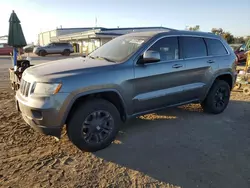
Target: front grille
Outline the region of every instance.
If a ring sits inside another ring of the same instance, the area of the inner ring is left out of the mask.
[[[20,89],[20,93],[26,97],[28,96],[30,87],[31,84],[28,82],[22,79],[21,78]]]

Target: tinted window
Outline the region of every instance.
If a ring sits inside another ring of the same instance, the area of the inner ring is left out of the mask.
[[[65,46],[65,43],[55,43],[56,46]]]
[[[160,53],[161,61],[167,61],[172,60],[179,59],[178,41],[178,38],[176,37],[168,37],[161,39],[151,46],[148,50],[151,50],[156,51]]]
[[[183,57],[186,58],[202,57],[207,56],[207,52],[205,43],[203,39],[204,38],[196,37],[181,37],[181,44],[183,52]]]
[[[226,55],[227,53],[226,49],[225,48],[222,43],[218,40],[214,39],[205,39],[207,45],[208,51],[208,55]]]

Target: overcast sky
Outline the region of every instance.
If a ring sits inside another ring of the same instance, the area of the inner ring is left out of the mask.
[[[191,26],[200,25],[202,31],[209,31],[214,27],[220,27],[229,32],[237,36],[243,36],[250,35],[250,0],[242,0],[238,1],[228,0],[86,0],[11,0],[0,0],[0,36],[8,34],[8,21],[12,10],[15,10],[21,22],[25,37],[28,43],[37,41],[37,36],[39,32],[55,29],[61,25],[66,28],[71,27],[91,27],[95,26],[95,17],[97,17],[97,26],[106,27],[116,27],[161,26],[184,30],[187,25]]]

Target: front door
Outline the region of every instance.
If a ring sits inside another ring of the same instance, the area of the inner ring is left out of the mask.
[[[185,70],[185,62],[179,58],[179,52],[178,37],[166,37],[159,40],[151,46],[148,50],[156,51],[160,53],[161,62],[150,63],[142,65],[135,64],[135,81],[134,79],[135,92],[133,96],[134,112],[135,114],[171,105],[176,104],[183,102],[182,97],[183,85],[185,82],[186,77]]]

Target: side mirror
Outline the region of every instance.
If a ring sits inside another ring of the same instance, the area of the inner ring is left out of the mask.
[[[144,53],[141,60],[137,63],[141,64],[145,64],[148,63],[159,62],[160,60],[160,53],[156,51],[150,50],[149,50],[145,52]]]

